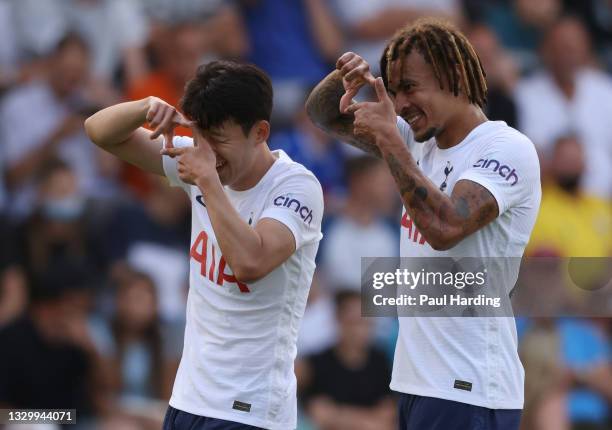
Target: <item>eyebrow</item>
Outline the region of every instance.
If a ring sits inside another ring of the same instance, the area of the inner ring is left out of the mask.
[[[417,84],[417,82],[410,79],[401,79],[399,83],[398,82],[398,87],[401,88],[409,86],[416,86]]]

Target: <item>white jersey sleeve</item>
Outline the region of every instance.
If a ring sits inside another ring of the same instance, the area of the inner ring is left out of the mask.
[[[411,129],[409,125],[402,117],[398,116],[397,115],[396,121],[397,119],[397,127],[400,134],[403,140],[407,143],[409,147],[412,145],[413,141],[413,134]]]
[[[187,191],[190,185],[182,181],[178,176],[177,163],[177,159],[164,155],[162,158],[164,172],[171,186],[180,187]],[[173,141],[173,145],[175,148],[186,147],[191,147],[194,145],[192,137],[180,136],[174,136]],[[162,147],[165,147],[165,139],[163,139]]]
[[[537,153],[531,141],[519,132],[508,136],[499,137],[483,146],[482,150],[474,152],[469,163],[470,167],[461,174],[457,181],[468,180],[475,182],[487,188],[497,201],[500,215],[513,206],[519,206],[531,196],[540,193],[540,183],[539,179],[540,171]]]
[[[316,178],[311,173],[298,173],[284,179],[269,193],[266,205],[260,218],[271,218],[279,221],[290,229],[296,242],[296,250],[307,244],[317,242],[322,238],[321,225],[324,204],[322,188]]]

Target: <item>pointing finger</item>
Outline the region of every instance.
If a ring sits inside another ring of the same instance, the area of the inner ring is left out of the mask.
[[[189,148],[185,147],[176,148],[174,147],[167,147],[162,149],[160,152],[161,155],[166,155],[172,157],[178,156],[183,154],[187,152]]]
[[[371,72],[368,71],[364,76],[365,79],[370,85],[374,86],[376,81],[376,77],[375,79]],[[382,81],[382,78],[381,79]]]
[[[173,114],[172,110],[167,110],[164,114],[160,121],[158,126],[156,128],[151,136],[151,140],[156,138],[162,134],[167,133],[169,127],[171,128],[173,127],[170,121],[173,115]]]
[[[184,116],[177,112],[176,111],[173,121],[175,124],[186,127],[191,127],[195,125],[195,123],[196,122],[187,120]]]
[[[383,81],[381,77],[380,77],[376,79],[375,78],[375,83],[374,85],[379,102],[380,101],[382,101],[388,98],[388,95]]]
[[[346,108],[346,113],[354,113],[360,109],[366,106],[366,102],[361,102],[359,103],[354,103],[350,105]]]

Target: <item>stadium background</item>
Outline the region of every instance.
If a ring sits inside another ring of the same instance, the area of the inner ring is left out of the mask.
[[[270,74],[276,94],[270,147],[281,149],[313,171],[322,183],[326,201],[326,215],[317,271],[300,334],[297,365],[301,429],[394,429],[394,419],[387,384],[397,328],[395,320],[360,318],[359,295],[360,256],[397,256],[400,203],[385,166],[322,134],[306,118],[302,105],[309,90],[332,68],[338,56],[349,49],[362,54],[374,68],[386,39],[404,23],[421,16],[437,15],[454,21],[469,35],[486,69],[489,88],[488,116],[516,127],[534,140],[541,157],[544,187],[543,205],[527,255],[604,257],[612,255],[612,3],[608,0],[243,0],[0,0],[0,407],[78,408],[80,428],[133,429],[160,428],[181,351],[189,252],[189,205],[181,190],[168,188],[164,180],[143,174],[94,148],[84,134],[82,123],[86,116],[111,103],[154,95],[176,105],[184,84],[199,63],[220,57],[252,61]],[[611,429],[612,377],[610,362],[612,325],[608,318],[519,318],[517,323],[527,378],[524,430]]]

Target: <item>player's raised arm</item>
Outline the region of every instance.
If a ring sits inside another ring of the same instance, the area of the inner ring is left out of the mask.
[[[172,106],[155,96],[139,100],[117,104],[106,108],[89,117],[85,122],[85,130],[93,143],[123,160],[146,171],[160,175],[164,175],[161,156],[159,152],[162,144],[162,134],[167,142],[172,142],[174,128],[178,125],[189,125],[188,121]],[[142,127],[147,121],[155,130],[153,132]]]
[[[306,109],[310,118],[317,126],[336,138],[346,142],[375,156],[381,157],[380,151],[374,143],[365,137],[359,137],[355,136],[353,128],[354,115],[344,110],[352,103],[352,99],[363,85],[367,83],[373,84],[374,78],[369,70],[369,66],[365,60],[356,54],[349,52],[344,54],[338,59],[335,70],[320,82],[312,91],[306,103]]]

